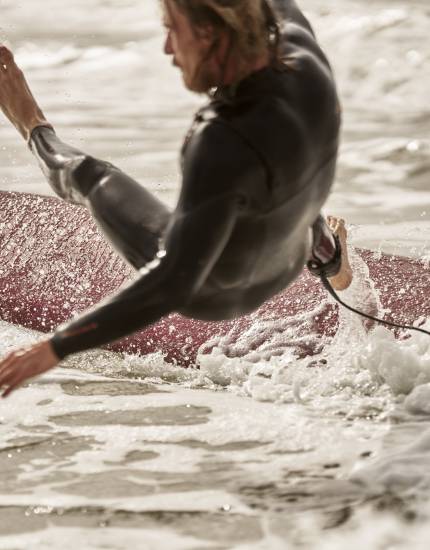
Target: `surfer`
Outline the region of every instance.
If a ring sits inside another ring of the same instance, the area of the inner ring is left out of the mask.
[[[112,297],[55,331],[45,341],[11,354],[0,363],[0,384],[6,396],[25,380],[52,368],[67,355],[114,341],[174,311],[197,319],[216,320],[232,318],[250,312],[292,282],[306,265],[319,266],[337,290],[346,288],[353,279],[346,252],[346,230],[343,221],[332,217],[326,222],[320,213],[334,180],[340,125],[340,109],[332,72],[309,23],[292,0],[162,0],[163,21],[166,31],[165,52],[181,71],[187,89],[210,96],[208,104],[197,112],[182,149],[183,182],[177,206],[172,212],[148,191],[111,164],[92,157],[62,142],[37,104],[9,48],[0,46],[0,108],[28,143],[55,192],[63,199],[86,206],[117,251],[139,271],[135,280]]]

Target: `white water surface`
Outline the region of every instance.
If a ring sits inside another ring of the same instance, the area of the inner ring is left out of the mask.
[[[160,355],[140,359],[96,351],[71,358],[60,368],[31,383],[0,404],[0,548],[66,548],[279,549],[313,548],[426,549],[430,514],[430,338],[420,334],[399,342],[382,326],[367,334],[358,319],[344,312],[337,337],[324,349],[324,364],[314,367],[285,354],[263,360],[255,357],[227,358],[219,351],[201,358],[200,370],[186,370],[166,365]],[[163,34],[156,0],[70,0],[62,6],[52,0],[43,2],[0,0],[0,37],[10,42],[39,102],[63,139],[124,169],[173,206],[179,187],[178,152],[194,111],[204,100],[183,90],[180,76],[162,53]],[[345,217],[351,224],[351,244],[430,260],[430,105],[428,99],[430,71],[429,7],[427,1],[306,0],[302,3],[336,71],[344,112],[344,128],[337,180],[326,210]],[[0,188],[51,194],[30,153],[4,119],[0,121]],[[2,354],[39,336],[2,322],[0,350]],[[356,301],[361,293],[359,276],[354,287],[345,296]]]

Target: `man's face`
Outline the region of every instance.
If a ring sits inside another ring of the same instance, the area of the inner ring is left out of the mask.
[[[163,5],[163,23],[167,31],[167,35],[164,47],[164,52],[168,55],[173,56],[173,64],[181,69],[185,86],[190,90],[200,93],[207,92],[209,89],[217,84],[213,68],[213,59],[207,60],[206,57],[213,42],[213,35],[210,28],[206,29],[193,29],[187,17],[176,7],[175,3],[170,0],[164,0]]]

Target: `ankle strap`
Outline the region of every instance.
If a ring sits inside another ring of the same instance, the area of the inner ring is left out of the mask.
[[[307,267],[311,274],[315,276],[322,277],[332,277],[338,274],[340,270],[341,266],[341,246],[339,238],[337,235],[333,235],[335,243],[335,250],[334,255],[330,261],[326,263],[324,263],[320,260],[314,257],[307,262]]]

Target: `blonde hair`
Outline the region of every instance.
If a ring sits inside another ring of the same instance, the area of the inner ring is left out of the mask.
[[[188,19],[193,27],[197,28],[207,26],[212,26],[215,32],[227,31],[231,38],[231,49],[243,60],[247,62],[251,61],[263,54],[270,52],[277,58],[279,41],[279,29],[277,19],[269,0],[170,0],[181,10]]]

